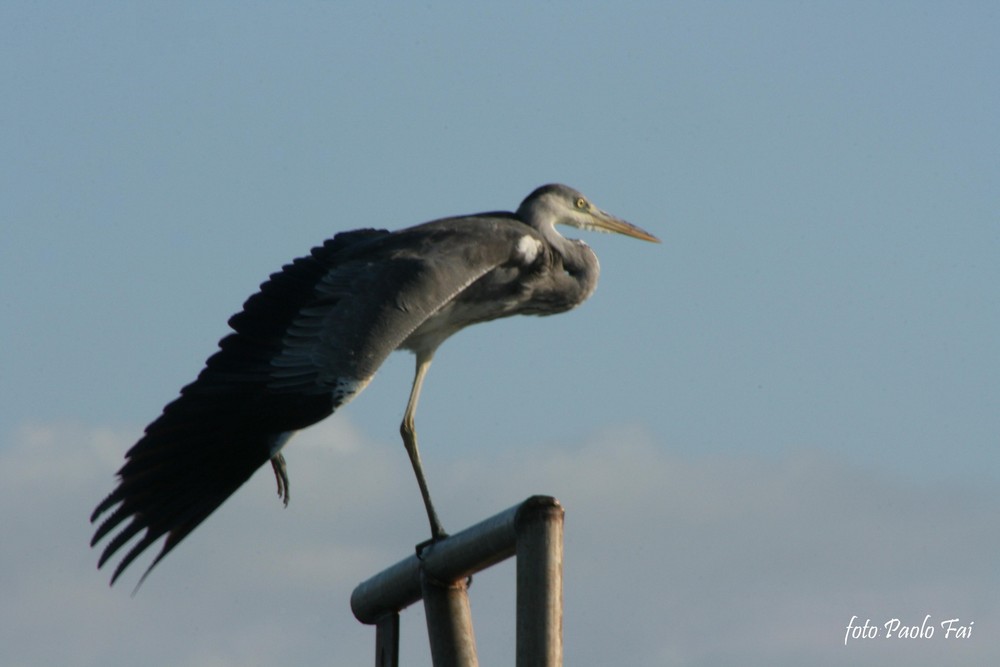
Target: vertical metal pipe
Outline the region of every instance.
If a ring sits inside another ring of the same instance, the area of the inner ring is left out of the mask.
[[[478,665],[465,577],[517,554],[517,666],[562,667],[562,578],[564,509],[554,497],[533,496],[522,503],[441,541],[432,544],[358,585],[351,596],[351,607],[360,622],[378,625],[376,663],[380,667],[396,667],[398,660],[398,611],[422,598],[425,606],[433,663],[437,667],[466,667]]]
[[[554,498],[535,496],[522,504],[517,517],[516,574],[517,582],[516,667],[562,667],[562,603],[563,529],[564,509]]]
[[[478,663],[466,579],[449,583],[435,580],[425,572],[421,572],[421,584],[432,657],[433,667],[478,667]]]
[[[398,667],[399,651],[399,626],[400,620],[398,611],[385,614],[379,618],[376,624],[376,654],[375,667]]]

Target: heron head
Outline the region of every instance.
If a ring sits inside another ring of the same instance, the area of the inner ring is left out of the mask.
[[[648,232],[600,209],[592,204],[589,199],[577,190],[561,184],[550,184],[539,187],[524,200],[518,210],[519,217],[531,223],[548,226],[562,224],[586,230],[620,234],[647,241],[659,243],[659,239]]]

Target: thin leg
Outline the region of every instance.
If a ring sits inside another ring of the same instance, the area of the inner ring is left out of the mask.
[[[276,478],[278,495],[283,501],[285,507],[288,507],[290,488],[285,459],[281,453],[276,453],[270,460]]]
[[[447,536],[433,506],[424,474],[418,448],[414,420],[422,383],[433,358],[433,352],[425,354],[417,353],[416,371],[409,399],[400,429],[401,435],[415,473],[431,527],[432,539],[440,539]]]

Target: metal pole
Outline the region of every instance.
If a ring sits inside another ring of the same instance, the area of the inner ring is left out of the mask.
[[[445,539],[421,547],[419,556],[411,555],[358,585],[351,595],[351,606],[356,618],[363,623],[374,624],[386,613],[400,610],[420,600],[422,595],[421,570],[426,570],[438,581],[453,581],[460,580],[514,555],[516,547],[516,519],[523,505],[534,502],[559,503],[553,497],[535,496],[526,501]]]
[[[376,623],[376,656],[375,667],[398,667],[399,651],[399,624],[400,620],[398,612],[391,612],[382,616]]]
[[[433,663],[434,667],[478,667],[478,662],[469,601],[467,592],[468,586],[466,579],[455,582],[440,582],[425,572],[421,576],[422,592]]]
[[[412,555],[358,585],[351,596],[351,607],[357,619],[365,624],[377,624],[377,656],[396,655],[398,648],[382,650],[398,641],[398,611],[424,598],[434,667],[464,667],[478,665],[466,583],[468,576],[517,554],[517,667],[562,667],[562,578],[564,509],[554,497],[533,496],[526,501],[445,539],[418,547],[419,555]],[[395,662],[377,662],[378,667],[397,667]]]
[[[563,531],[564,509],[556,502],[545,502],[532,498],[525,502],[518,511],[516,552],[517,569],[516,667],[562,667],[562,601]]]

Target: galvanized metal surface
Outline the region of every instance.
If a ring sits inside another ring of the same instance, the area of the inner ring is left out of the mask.
[[[562,665],[563,524],[564,510],[557,504],[552,506],[533,506],[522,511],[518,518],[516,551],[517,569],[516,667],[558,667]]]
[[[478,662],[469,601],[467,592],[468,588],[467,579],[451,583],[436,580],[425,573],[422,578],[422,589],[433,667],[478,667]]]
[[[443,540],[430,544],[423,548],[419,557],[415,554],[399,562],[358,585],[351,595],[351,607],[356,618],[363,623],[374,625],[383,614],[401,610],[421,599],[421,567],[439,581],[458,581],[514,555],[517,541],[517,522],[519,513],[539,507],[561,507],[555,498],[548,496],[532,496],[525,501]]]
[[[467,591],[467,577],[517,554],[517,667],[560,667],[562,663],[562,583],[564,510],[554,497],[534,496],[449,538],[418,547],[419,555],[410,556],[358,585],[352,594],[351,605],[356,618],[365,624],[378,624],[377,651],[378,667],[394,667],[395,663],[378,661],[398,659],[398,612],[418,600],[424,600],[434,667],[476,667],[478,663]],[[390,653],[386,648],[391,640],[397,643]]]
[[[384,615],[376,624],[376,667],[398,667],[399,653],[399,614],[395,612]]]

